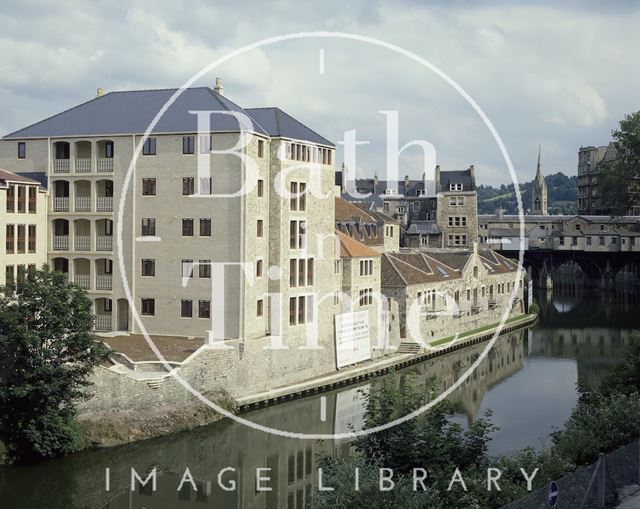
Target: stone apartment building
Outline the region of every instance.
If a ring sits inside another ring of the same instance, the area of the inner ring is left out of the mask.
[[[508,310],[509,314],[520,314],[524,312],[522,296],[523,292],[522,273],[519,281],[517,277],[517,263],[489,250],[478,251],[475,244],[472,250],[404,250],[399,253],[384,253],[382,259],[382,290],[385,295],[399,304],[399,315],[400,337],[415,341],[419,339],[426,343],[435,340],[449,337],[480,326],[500,321],[508,306],[510,296],[515,290],[516,294],[513,307]]]
[[[355,188],[360,195],[370,195],[376,211],[398,220],[401,227],[401,246],[406,247],[460,248],[469,246],[477,240],[477,197],[474,166],[462,171],[442,171],[438,165],[435,170],[435,195],[427,193],[429,184],[426,180],[411,180],[407,175],[403,181],[395,182],[381,181],[376,176],[372,179],[356,179]],[[338,172],[337,181],[341,186],[344,198],[348,200],[354,199],[346,192],[347,187],[342,174]]]
[[[0,218],[0,286],[6,286],[12,289],[21,284],[28,272],[40,267],[47,262],[46,232],[47,228],[46,218],[47,198],[46,189],[36,180],[20,175],[0,170],[0,204],[2,211]]]
[[[614,143],[610,141],[609,145],[597,147],[593,146],[580,147],[578,154],[578,214],[585,215],[605,215],[611,211],[600,203],[598,188],[598,174],[601,170],[603,165],[616,159],[617,155],[617,149]]]
[[[335,212],[336,230],[364,244],[377,252],[398,251],[400,247],[400,222],[375,210],[372,202],[350,202],[340,197],[335,198]]]

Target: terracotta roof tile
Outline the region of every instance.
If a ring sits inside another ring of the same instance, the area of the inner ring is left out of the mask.
[[[339,245],[339,253],[341,258],[377,257],[382,256],[378,252],[368,247],[364,244],[337,230],[336,231],[336,249]]]

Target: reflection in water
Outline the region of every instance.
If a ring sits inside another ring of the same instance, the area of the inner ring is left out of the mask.
[[[212,506],[218,508],[304,508],[317,486],[316,455],[321,449],[331,454],[349,454],[350,445],[344,441],[327,441],[323,444],[269,435],[226,421],[179,435],[106,450],[90,451],[29,467],[0,469],[0,496],[4,507],[91,508],[159,508]],[[450,396],[462,404],[461,422],[473,420],[490,408],[494,412],[491,420],[501,428],[494,436],[492,452],[497,453],[530,445],[535,446],[556,426],[562,425],[576,401],[575,383],[592,383],[611,367],[627,339],[640,303],[637,295],[622,289],[612,293],[586,290],[576,285],[564,285],[554,294],[540,294],[535,297],[541,305],[541,320],[533,329],[501,336],[474,374]],[[345,432],[351,422],[357,426],[362,414],[362,398],[356,387],[347,388],[251,412],[244,416],[261,424],[295,432],[318,433]],[[400,382],[413,375],[418,385],[426,391],[434,379],[444,388],[450,387],[482,352],[484,345],[475,346],[398,372]],[[153,495],[147,487],[129,491],[132,466],[143,477],[155,467],[158,473],[158,491]],[[256,468],[270,468],[270,491],[256,491]],[[177,488],[187,466],[199,486],[197,492],[187,485],[178,493]],[[111,491],[105,492],[105,468],[110,468]],[[321,419],[320,396],[326,397],[326,419]],[[221,471],[221,484],[229,488],[232,481],[237,483],[235,491],[225,491],[217,480]],[[385,380],[377,379],[364,384],[373,388]],[[235,471],[222,471],[231,466]]]

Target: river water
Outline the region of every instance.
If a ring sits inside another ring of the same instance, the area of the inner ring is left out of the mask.
[[[330,454],[349,454],[349,444],[343,441],[300,440],[265,434],[234,422],[223,421],[197,430],[169,437],[108,449],[84,452],[31,466],[0,468],[0,508],[100,509],[198,507],[233,508],[304,508],[317,485],[315,457],[320,450]],[[492,410],[492,421],[501,428],[492,436],[491,453],[498,454],[528,446],[539,447],[548,443],[548,434],[565,421],[577,399],[576,384],[593,384],[615,363],[633,327],[639,328],[640,294],[637,288],[622,288],[609,292],[587,289],[570,281],[556,283],[554,293],[538,293],[536,297],[541,306],[541,320],[531,328],[501,336],[475,372],[450,397],[460,402],[460,412],[455,418],[464,424]],[[337,390],[247,413],[244,417],[261,424],[287,431],[310,433],[346,432],[361,419],[361,394],[357,386]],[[418,387],[429,387],[435,379],[444,388],[449,387],[484,350],[482,343],[403,370],[397,375],[401,381],[412,375]],[[155,494],[147,487],[130,491],[131,467],[142,476],[156,468],[158,483]],[[256,472],[257,468],[270,468],[270,480],[263,483],[272,491],[256,491]],[[181,476],[188,466],[199,490],[187,486],[177,492]],[[383,382],[378,380],[361,384],[360,389]],[[235,480],[235,490],[223,490],[220,484],[229,488]],[[109,490],[106,489],[106,468],[109,472]]]

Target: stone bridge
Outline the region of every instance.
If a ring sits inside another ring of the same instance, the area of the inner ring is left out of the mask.
[[[524,265],[530,273],[535,285],[542,288],[553,288],[552,276],[561,267],[569,262],[575,263],[587,279],[603,288],[610,288],[614,286],[616,275],[623,269],[636,274],[640,273],[640,217],[632,216],[617,218],[605,216],[566,216],[532,215],[524,216],[524,235],[521,235],[519,219],[518,215],[496,215],[479,215],[479,233],[480,241],[506,256],[517,258],[521,245],[524,250]]]

